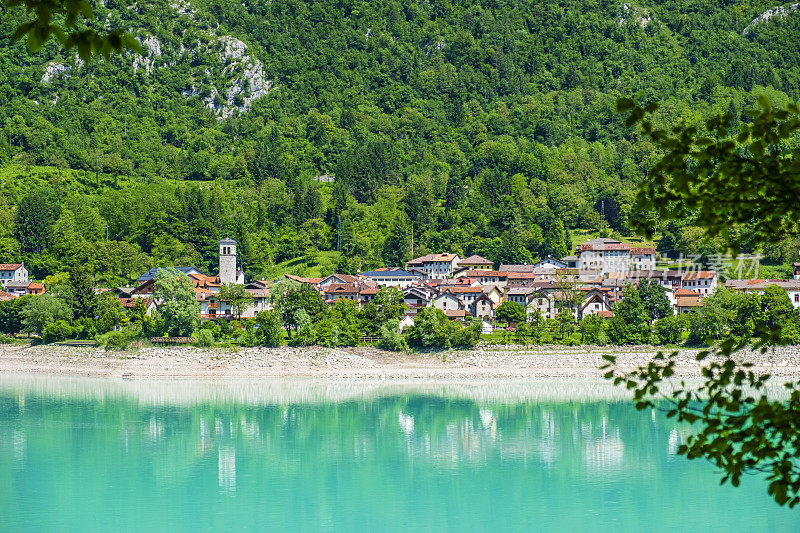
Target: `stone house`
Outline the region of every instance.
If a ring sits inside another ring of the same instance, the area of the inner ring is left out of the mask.
[[[432,306],[446,313],[449,311],[453,311],[464,310],[465,308],[464,302],[457,296],[448,290],[434,297],[431,302]]]

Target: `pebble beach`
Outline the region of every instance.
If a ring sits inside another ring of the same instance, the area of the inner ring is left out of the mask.
[[[467,350],[402,353],[388,352],[371,347],[337,348],[312,347],[244,348],[148,347],[123,351],[108,351],[101,348],[87,347],[14,345],[0,347],[0,373],[41,374],[121,378],[323,378],[365,380],[416,380],[515,379],[551,377],[594,378],[602,376],[603,354],[614,354],[621,369],[632,369],[646,364],[657,351],[653,347],[543,346],[530,347],[486,345]],[[777,376],[800,377],[800,347],[776,347],[764,354],[751,352],[740,354],[740,359],[753,363],[755,371]],[[700,375],[700,367],[695,359],[696,350],[681,350],[676,370],[677,376],[696,377]]]

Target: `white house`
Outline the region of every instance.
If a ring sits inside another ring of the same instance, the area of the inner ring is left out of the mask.
[[[0,264],[0,284],[4,290],[10,282],[25,283],[26,287],[29,281],[28,276],[28,272],[23,263],[15,264]]]
[[[406,315],[399,321],[398,327],[399,333],[403,333],[406,328],[412,327],[415,323],[413,317]]]
[[[457,278],[463,278],[477,281],[479,285],[494,285],[502,288],[506,285],[509,274],[505,272],[489,270],[464,270],[457,273]]]
[[[595,315],[612,310],[611,298],[612,290],[607,288],[594,288],[583,291],[583,300],[581,304],[579,313],[580,319],[589,315]]]
[[[582,270],[598,270],[603,273],[628,271],[630,262],[630,244],[607,238],[598,238],[596,239],[588,240],[578,246],[578,268]]]
[[[474,317],[478,317],[486,319],[492,319],[494,316],[495,303],[491,299],[486,293],[483,293],[470,303],[470,307],[471,313]]]
[[[718,274],[714,271],[690,271],[683,274],[680,288],[698,292],[699,293],[705,295],[712,294],[718,283]]]
[[[686,289],[680,289],[675,292],[675,312],[679,315],[688,313],[699,310],[703,305],[704,295],[699,292]]]
[[[650,247],[642,247],[638,248],[630,248],[630,270],[651,270],[655,269],[656,263],[656,252],[654,248]]]
[[[439,253],[441,254],[429,254],[409,261],[406,265],[406,269],[416,269],[423,272],[433,279],[444,279],[452,276],[453,272],[457,269],[460,258],[457,254]]]
[[[585,242],[578,246],[577,257],[577,267],[582,270],[597,270],[604,274],[612,272],[623,272],[631,270],[651,270],[655,268],[655,249],[651,247],[642,247],[632,248],[630,244],[607,238],[597,238]]]
[[[567,268],[567,263],[553,258],[549,256],[547,258],[542,260],[538,262],[533,265],[534,270],[543,269],[555,270],[556,269],[563,269]]]
[[[447,291],[452,293],[462,301],[465,307],[469,307],[475,300],[483,294],[483,288],[480,286],[454,286],[448,287]]]

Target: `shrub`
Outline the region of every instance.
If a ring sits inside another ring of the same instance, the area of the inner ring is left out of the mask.
[[[441,310],[429,306],[420,310],[415,319],[415,324],[411,327],[407,338],[409,345],[417,347],[430,348],[448,348],[452,346],[463,347],[470,347],[475,345],[480,337],[481,323],[478,319],[466,328],[456,322],[450,321]]]
[[[93,339],[97,333],[96,321],[89,318],[81,318],[76,321],[75,327],[73,329],[73,335],[79,339]]]
[[[206,320],[199,325],[199,330],[206,330],[211,332],[214,340],[218,340],[221,336],[220,327],[212,320]]]
[[[214,337],[212,331],[209,329],[200,329],[196,332],[195,339],[195,345],[199,347],[206,348],[211,347],[214,343]]]
[[[408,346],[403,336],[399,331],[399,319],[394,318],[389,320],[382,325],[380,329],[380,339],[377,345],[380,348],[392,351],[403,351],[408,349]]]
[[[655,322],[653,327],[655,336],[657,342],[663,345],[670,344],[676,344],[680,341],[682,332],[681,322],[679,317],[670,315],[660,319]]]
[[[296,326],[296,330],[289,343],[293,346],[307,346],[315,344],[317,335],[316,330],[308,313],[304,309],[299,309],[295,314],[293,320]]]
[[[452,323],[453,327],[450,339],[451,345],[455,347],[460,347],[467,348],[475,346],[480,338],[482,325],[480,320],[473,320],[471,324],[465,327],[456,323]]]
[[[46,324],[43,329],[42,335],[45,342],[49,343],[62,341],[72,336],[73,334],[73,328],[64,320],[57,320],[57,321]]]
[[[119,330],[115,331],[111,331],[105,335],[105,341],[106,349],[118,349],[123,350],[128,347],[132,340],[132,336],[128,335],[124,330]]]
[[[129,326],[124,328],[106,333],[95,337],[96,343],[100,346],[105,346],[106,350],[116,349],[125,350],[141,333],[135,327]]]
[[[604,319],[595,314],[591,314],[584,317],[579,324],[581,343],[586,344],[600,344],[603,337],[605,323]]]
[[[219,321],[219,335],[223,338],[230,338],[234,334],[234,330],[233,326],[229,320],[223,320],[225,319]]]
[[[506,301],[499,306],[495,312],[495,317],[499,322],[510,323],[519,323],[527,321],[526,309],[525,306],[517,302],[510,301]]]
[[[152,316],[145,315],[142,322],[142,328],[143,334],[146,338],[159,337],[164,336],[164,323],[159,313],[155,311]]]
[[[330,347],[334,347],[340,345],[339,334],[339,328],[332,318],[324,318],[315,325],[316,337],[315,342],[321,346]]]
[[[255,331],[251,326],[242,330],[237,339],[238,343],[243,346],[250,347],[255,346],[259,343],[259,339]]]
[[[283,330],[279,315],[270,311],[263,311],[258,314],[256,320],[261,344],[270,347],[276,347],[281,345],[283,341]]]

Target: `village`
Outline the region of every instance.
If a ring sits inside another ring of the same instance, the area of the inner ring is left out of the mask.
[[[453,253],[428,254],[408,261],[405,265],[362,272],[356,275],[332,274],[321,279],[285,274],[285,279],[314,287],[328,305],[341,298],[353,301],[361,308],[374,298],[382,287],[395,287],[402,291],[407,310],[400,329],[413,325],[418,310],[428,307],[439,309],[451,320],[466,321],[476,318],[484,322],[484,332],[490,332],[497,308],[505,302],[516,302],[525,308],[528,315],[536,313],[544,319],[554,318],[567,309],[577,321],[591,315],[607,318],[613,317],[614,304],[622,300],[624,288],[645,279],[657,281],[666,293],[673,313],[679,315],[699,310],[719,285],[738,292],[762,294],[768,285],[776,285],[785,290],[794,308],[800,308],[800,263],[794,263],[794,279],[730,279],[722,281],[719,272],[694,268],[672,269],[656,269],[657,253],[653,247],[638,247],[609,238],[593,238],[576,246],[575,255],[558,258],[548,257],[534,264],[501,264],[496,268],[492,261],[477,255],[463,258]],[[277,280],[245,280],[244,272],[238,269],[236,242],[230,238],[219,241],[219,274],[210,276],[191,266],[175,267],[192,280],[201,320],[230,320],[236,318],[251,318],[274,307],[273,286]],[[30,280],[25,264],[0,264],[0,301],[46,293],[44,282]],[[107,289],[96,288],[96,293],[112,291],[124,308],[134,308],[140,299],[150,314],[160,303],[153,298],[157,267],[139,275],[136,286]],[[234,303],[221,299],[222,285],[242,285],[248,301],[243,308],[234,309]]]

